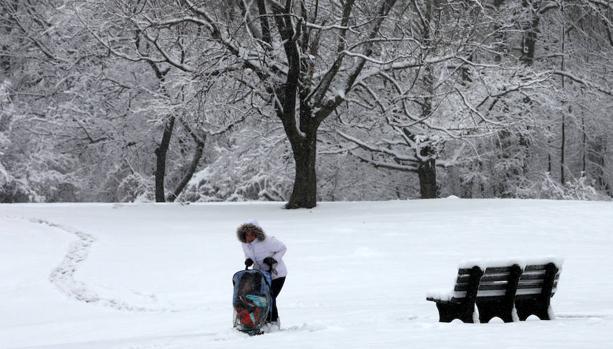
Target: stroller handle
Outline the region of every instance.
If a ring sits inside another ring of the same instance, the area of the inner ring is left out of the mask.
[[[271,264],[265,263],[269,268],[269,273],[273,274],[277,274],[277,272],[275,268],[273,268],[274,266],[274,264]],[[245,269],[243,270],[249,270],[249,266],[245,266]],[[253,265],[252,266],[253,268]]]

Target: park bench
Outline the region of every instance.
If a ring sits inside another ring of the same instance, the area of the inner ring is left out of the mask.
[[[540,262],[526,265],[522,267],[520,263],[494,264],[486,266],[484,271],[479,265],[467,265],[459,268],[453,293],[444,296],[436,295],[427,296],[427,300],[435,302],[439,313],[439,322],[450,322],[456,319],[469,323],[476,322],[475,313],[475,305],[479,313],[479,322],[484,323],[488,322],[495,317],[499,317],[505,322],[524,320],[532,314],[543,320],[552,319],[550,301],[557,288],[560,270],[554,262]]]

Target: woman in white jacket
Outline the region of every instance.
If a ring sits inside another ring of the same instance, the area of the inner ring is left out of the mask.
[[[272,310],[268,317],[267,321],[280,328],[276,303],[276,299],[282,288],[287,274],[287,270],[283,258],[286,251],[286,246],[279,240],[272,236],[268,237],[255,220],[241,225],[237,228],[237,236],[242,245],[245,257],[245,265],[248,267],[252,265],[257,269],[271,272],[272,284],[271,283],[272,306]]]

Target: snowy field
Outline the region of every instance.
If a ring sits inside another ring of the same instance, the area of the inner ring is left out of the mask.
[[[30,348],[51,349],[93,348],[97,349],[340,348],[613,348],[613,202],[599,202],[441,199],[437,200],[347,203],[322,203],[314,210],[283,210],[281,203],[148,204],[44,204],[0,205],[0,349]],[[458,264],[467,260],[535,259],[548,256],[564,259],[558,291],[551,301],[557,319],[550,321],[533,320],[505,324],[497,318],[486,324],[439,323],[435,304],[424,299],[430,291],[451,291]],[[252,337],[232,331],[231,276],[243,267],[242,251],[234,233],[236,226],[255,217],[270,235],[274,235],[287,245],[288,278],[278,301],[282,331]]]

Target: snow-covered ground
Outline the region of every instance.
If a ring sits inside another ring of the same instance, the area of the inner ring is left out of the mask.
[[[612,348],[613,338],[613,202],[599,202],[441,199],[437,200],[345,203],[322,203],[314,210],[283,210],[281,203],[149,204],[46,204],[0,205],[0,348],[70,349],[75,348],[117,349],[292,348]],[[535,259],[547,256],[564,259],[559,288],[551,303],[557,318],[553,321],[535,320],[506,324],[497,319],[487,324],[439,323],[435,304],[424,299],[430,291],[451,291],[458,264],[467,260]],[[234,233],[236,226],[255,217],[270,235],[275,235],[289,247],[285,259],[290,273],[278,301],[283,330],[252,338],[232,330],[231,276],[243,267],[242,251]]]

